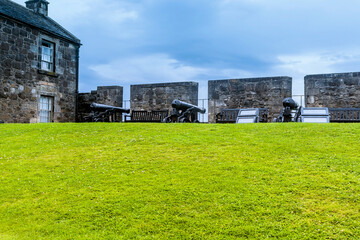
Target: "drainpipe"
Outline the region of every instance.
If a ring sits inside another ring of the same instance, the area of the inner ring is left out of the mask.
[[[80,46],[79,44],[76,48],[76,90],[75,95],[76,93],[75,100],[75,122],[79,122],[78,115],[78,103],[79,87],[79,52]]]

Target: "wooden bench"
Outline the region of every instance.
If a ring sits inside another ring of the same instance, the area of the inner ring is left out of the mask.
[[[330,122],[346,123],[355,122],[360,122],[360,108],[329,108],[330,120]]]
[[[168,116],[168,110],[147,111],[145,111],[133,110],[130,115],[125,116],[125,122],[162,122],[163,119]]]
[[[236,123],[236,120],[240,109],[223,109],[219,112],[221,113],[216,114],[216,123]],[[259,114],[260,118],[259,122],[268,122],[268,109],[266,108],[260,108],[259,110]]]

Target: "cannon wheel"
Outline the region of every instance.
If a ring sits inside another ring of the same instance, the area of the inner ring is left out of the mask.
[[[162,122],[165,123],[171,123],[172,121],[170,117],[167,117],[163,119]]]
[[[186,118],[182,118],[178,121],[181,123],[190,123],[190,121]]]

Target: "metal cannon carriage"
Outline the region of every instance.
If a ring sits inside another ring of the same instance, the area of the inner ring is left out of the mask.
[[[173,109],[169,117],[164,118],[163,122],[168,123],[174,122],[187,123],[198,123],[197,115],[198,113],[203,114],[206,112],[206,109],[198,107],[198,106],[178,100],[173,100],[172,105]]]
[[[92,110],[91,114],[86,117],[85,116],[85,121],[90,122],[117,122],[121,121],[122,116],[118,116],[118,114],[121,115],[124,113],[130,113],[130,109],[127,109],[119,107],[108,105],[96,103],[92,103],[90,106],[91,110]]]
[[[299,109],[299,105],[291,98],[285,98],[283,101],[283,109],[277,118],[274,119],[274,122],[297,122],[301,114],[301,106]],[[295,115],[294,113],[295,111]]]

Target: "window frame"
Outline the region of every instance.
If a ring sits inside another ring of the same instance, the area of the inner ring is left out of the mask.
[[[43,71],[48,72],[54,73],[56,64],[55,63],[55,54],[56,44],[53,42],[49,41],[45,39],[41,39],[41,44],[39,48],[39,70]],[[49,49],[50,55],[48,54],[44,54],[44,48],[45,48]],[[49,64],[50,66],[50,68],[43,68],[43,64]],[[52,61],[47,61],[46,57],[50,60]],[[46,43],[49,47],[45,46]]]

